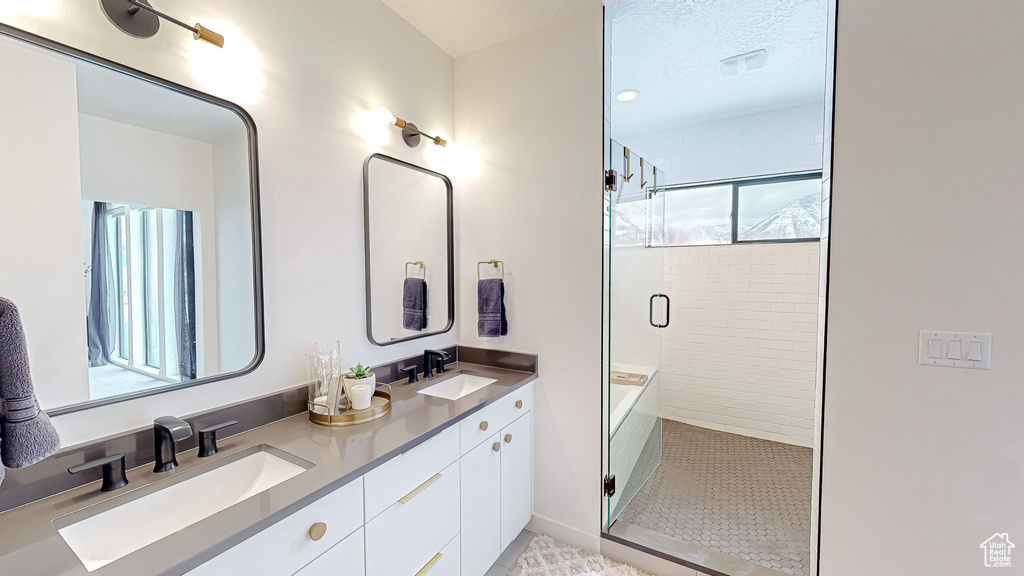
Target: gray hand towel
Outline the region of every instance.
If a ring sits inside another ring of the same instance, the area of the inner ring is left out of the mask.
[[[31,377],[26,340],[18,309],[10,300],[0,297],[0,403],[2,407],[0,415],[0,460],[5,468],[22,468],[34,464],[54,454],[60,447],[60,439],[47,415],[41,411],[36,398]]]
[[[502,279],[498,278],[482,279],[478,283],[478,335],[482,337],[494,337],[507,335],[508,328],[505,305],[503,301],[504,295],[504,285]]]
[[[403,287],[403,327],[407,329],[420,331],[426,329],[427,325],[426,309],[427,299],[427,288],[425,280],[418,278],[406,278]]]

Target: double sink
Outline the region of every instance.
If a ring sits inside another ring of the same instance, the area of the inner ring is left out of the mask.
[[[90,573],[174,533],[267,490],[313,467],[312,463],[265,444],[261,444],[220,459],[212,463],[148,485],[55,520],[53,524]],[[454,401],[498,381],[459,369],[449,377],[418,392],[423,395]]]

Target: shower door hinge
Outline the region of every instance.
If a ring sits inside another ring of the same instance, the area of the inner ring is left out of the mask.
[[[604,477],[604,492],[606,496],[611,496],[615,494],[616,488],[615,477],[614,475],[610,475]]]
[[[618,182],[617,173],[613,170],[607,170],[605,174],[605,184],[606,190],[611,191],[617,191],[617,186]]]

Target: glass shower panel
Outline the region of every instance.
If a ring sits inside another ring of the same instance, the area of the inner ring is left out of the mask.
[[[661,461],[661,421],[658,416],[663,328],[668,322],[668,297],[664,295],[664,255],[661,246],[664,227],[664,194],[655,190],[655,168],[645,163],[641,165],[639,156],[613,140],[610,147],[610,166],[619,174],[616,190],[607,192],[608,224],[608,262],[606,284],[608,292],[607,361],[607,475],[615,478],[616,490],[607,500],[607,520],[609,527]],[[663,182],[664,174],[659,172],[656,176]]]

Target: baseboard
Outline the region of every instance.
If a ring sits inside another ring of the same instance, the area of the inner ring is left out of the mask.
[[[596,532],[590,533],[573,528],[552,520],[535,514],[531,518],[526,529],[539,534],[544,534],[562,542],[594,553],[600,553],[601,542],[600,535]]]

